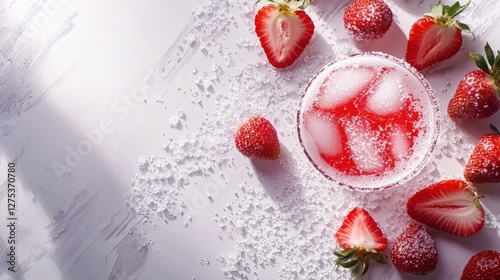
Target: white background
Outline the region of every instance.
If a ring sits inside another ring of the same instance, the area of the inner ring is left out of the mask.
[[[316,0],[307,10],[317,27],[311,43],[293,66],[278,72],[268,64],[253,30],[254,1],[231,0],[149,1],[5,0],[0,2],[0,169],[0,183],[0,219],[7,224],[7,163],[15,162],[17,183],[16,274],[10,275],[7,270],[8,232],[5,226],[0,227],[0,279],[348,279],[348,272],[335,270],[331,251],[337,249],[333,235],[347,212],[353,207],[362,206],[372,213],[391,243],[410,221],[403,204],[417,190],[438,180],[461,177],[463,167],[476,141],[488,131],[488,122],[500,124],[498,115],[485,120],[452,122],[446,115],[446,106],[462,76],[476,67],[468,55],[469,51],[481,52],[486,40],[495,49],[500,49],[499,28],[500,4],[493,0],[476,0],[459,18],[470,26],[475,36],[465,34],[463,48],[455,57],[422,72],[434,89],[443,113],[442,132],[434,157],[422,174],[397,190],[369,193],[345,190],[322,178],[305,157],[298,141],[295,124],[296,112],[301,93],[308,81],[322,66],[336,58],[362,51],[382,51],[403,59],[409,30],[414,21],[427,11],[432,1],[388,0],[394,15],[394,24],[383,39],[364,44],[355,43],[347,36],[342,23],[343,12],[349,1]],[[488,213],[485,229],[473,237],[459,238],[430,229],[437,243],[440,256],[438,268],[427,279],[458,279],[466,262],[474,253],[488,249],[499,250],[500,190],[497,183],[478,186]],[[279,133],[283,154],[277,162],[251,161],[241,156],[233,147],[232,134],[240,121],[254,114],[262,115],[272,121]],[[425,279],[400,275],[391,264],[373,266],[366,279]]]

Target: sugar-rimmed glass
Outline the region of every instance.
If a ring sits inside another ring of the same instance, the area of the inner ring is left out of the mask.
[[[305,153],[311,162],[324,176],[341,185],[363,190],[377,190],[402,185],[421,172],[430,159],[438,138],[440,126],[440,112],[433,90],[423,76],[406,62],[384,53],[371,52],[352,55],[335,61],[327,65],[309,82],[299,106],[297,128],[300,141]],[[418,120],[413,122],[415,135],[411,136],[410,132],[405,134],[403,130],[408,128],[405,123],[402,131],[393,117],[387,119],[387,125],[380,126],[380,123],[384,124],[384,115],[397,114],[403,119],[412,114],[418,114]],[[411,107],[404,103],[392,105],[394,98],[380,93],[379,87],[385,90],[397,89],[398,94],[406,96],[400,100],[408,100],[407,96],[411,96]],[[380,131],[366,133],[363,129],[358,138],[351,135],[357,126],[374,126],[370,119],[376,118],[379,123]],[[353,152],[348,156],[343,154],[351,145],[359,148],[365,145],[367,149]],[[353,89],[363,91],[363,102],[359,100],[348,92]],[[391,159],[390,166],[380,167],[379,159],[373,161],[374,157]],[[370,135],[381,135],[391,135],[390,141],[370,139]],[[402,145],[408,148],[408,152],[398,155],[395,151]],[[356,155],[352,169],[341,170],[345,166],[353,163],[352,154]],[[357,102],[360,114],[353,113],[356,109],[347,109]],[[329,138],[333,144],[331,150],[319,151],[328,145]],[[341,73],[345,69],[356,69],[356,71]],[[394,112],[390,112],[392,106],[400,106]],[[331,129],[330,121],[334,124],[335,129]],[[329,131],[341,131],[336,135]],[[383,149],[376,147],[372,146],[379,144]],[[370,117],[371,111],[376,117]],[[345,110],[350,110],[346,117]],[[387,158],[387,154],[395,155]],[[341,117],[336,113],[341,111]],[[330,110],[328,106],[335,108]],[[392,140],[400,138],[404,140]],[[356,164],[363,166],[358,168]]]

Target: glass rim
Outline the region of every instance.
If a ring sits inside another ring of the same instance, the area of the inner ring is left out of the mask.
[[[302,93],[297,112],[297,130],[300,143],[303,151],[308,159],[317,170],[327,179],[343,187],[347,187],[354,190],[369,191],[374,191],[383,190],[403,185],[421,173],[424,168],[428,164],[439,139],[441,122],[441,115],[438,102],[434,91],[428,82],[422,74],[404,60],[382,52],[361,52],[337,58],[324,66],[321,70],[310,79]],[[301,116],[304,99],[308,90],[312,83],[322,73],[332,65],[351,58],[361,56],[372,56],[385,59],[397,64],[410,72],[413,76],[419,80],[426,92],[425,96],[429,97],[430,102],[434,116],[433,121],[428,123],[433,126],[433,134],[430,138],[430,145],[426,146],[425,156],[410,170],[402,178],[387,184],[374,185],[373,187],[353,184],[348,182],[347,183],[333,177],[323,170],[313,159],[308,152],[304,144],[301,134]]]

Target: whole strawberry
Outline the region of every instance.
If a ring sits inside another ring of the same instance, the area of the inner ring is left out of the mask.
[[[255,31],[260,40],[261,45],[271,65],[277,68],[284,68],[293,64],[309,43],[314,31],[314,25],[308,14],[303,11],[309,4],[311,0],[276,0],[268,0],[269,4],[259,9],[255,17]],[[261,3],[261,0],[256,1]]]
[[[496,113],[500,107],[499,97],[500,91],[500,52],[495,56],[488,42],[484,48],[488,63],[483,56],[471,52],[470,56],[474,59],[476,64],[481,69],[467,73],[464,78],[460,81],[455,94],[450,101],[448,105],[448,113],[451,118],[455,119],[466,118],[481,119],[486,118]],[[489,62],[491,69],[488,65]]]
[[[343,250],[339,252],[333,252],[337,256],[336,267],[341,266],[345,268],[349,268],[353,277],[361,277],[367,273],[369,266],[369,261],[372,259],[380,263],[385,263],[387,259],[379,252],[386,248],[388,243],[382,232],[375,221],[367,211],[360,207],[356,207],[348,213],[341,226],[335,235],[338,244]]]
[[[470,258],[463,270],[460,280],[500,280],[500,253],[495,251],[490,250],[486,250],[478,253]]]
[[[347,7],[344,13],[344,27],[353,38],[358,41],[367,41],[381,38],[389,29],[392,23],[393,15],[388,5],[381,0],[355,0]]]
[[[462,30],[471,32],[468,26],[456,20],[454,18],[469,6],[470,0],[462,7],[458,1],[451,6],[445,5],[439,2],[430,6],[431,13],[426,14],[415,22],[410,30],[406,54],[406,61],[418,70],[422,70],[436,63],[450,58],[460,50],[462,43]]]
[[[236,131],[234,138],[236,148],[245,156],[251,158],[274,160],[280,157],[280,145],[276,130],[272,124],[266,119],[260,116],[253,116],[240,124]]]
[[[451,234],[464,237],[473,235],[479,232],[484,226],[484,212],[479,202],[480,197],[474,188],[466,182],[462,180],[453,179],[451,180],[444,180],[433,184],[415,193],[407,202],[407,212],[410,217],[419,222],[426,224],[426,225]]]
[[[474,183],[493,183],[500,182],[500,133],[492,126],[496,131],[496,133],[487,134],[480,139],[476,145],[464,169],[464,178],[468,181]]]
[[[424,226],[415,223],[411,223],[400,235],[394,243],[391,252],[391,259],[396,268],[402,273],[416,275],[424,275],[430,273],[436,268],[438,261],[438,254],[436,244],[433,238],[429,235]]]

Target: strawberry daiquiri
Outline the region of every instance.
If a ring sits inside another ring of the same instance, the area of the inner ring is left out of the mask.
[[[382,53],[360,53],[334,62],[326,66],[312,80],[305,91],[298,114],[298,130],[300,140],[306,154],[316,168],[328,178],[342,185],[360,189],[371,190],[400,185],[419,173],[428,160],[437,140],[439,125],[439,109],[430,86],[416,70],[401,60]]]

